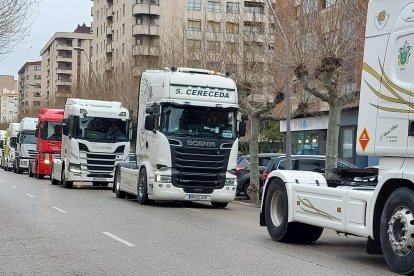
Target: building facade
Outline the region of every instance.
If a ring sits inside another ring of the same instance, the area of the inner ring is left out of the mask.
[[[41,61],[37,61],[33,62],[26,62],[21,68],[18,72],[18,84],[19,106],[19,117],[23,117],[27,114],[32,111],[39,110],[41,106],[43,101],[45,100],[41,91]]]
[[[92,27],[93,33],[93,55],[92,59],[93,67],[100,75],[116,73],[126,67],[131,68],[135,77],[139,77],[145,69],[169,66],[179,66],[200,67],[220,71],[240,72],[244,69],[246,71],[253,71],[257,68],[263,68],[268,60],[262,53],[272,52],[273,36],[273,25],[270,21],[266,1],[251,1],[231,0],[227,1],[213,0],[94,0],[92,9],[93,21]],[[262,55],[254,57],[254,53],[259,53]]]
[[[0,124],[5,123],[13,122],[17,122],[18,118],[18,99],[17,86],[17,82],[14,78],[14,76],[8,75],[0,75]]]
[[[41,67],[42,76],[41,83],[41,93],[47,103],[54,105],[54,101],[58,103],[64,102],[65,99],[71,96],[71,87],[78,82],[82,76],[87,76],[89,72],[91,52],[91,44],[92,36],[90,28],[84,25],[78,26],[74,32],[61,32],[55,33],[41,51],[40,54],[42,58]]]

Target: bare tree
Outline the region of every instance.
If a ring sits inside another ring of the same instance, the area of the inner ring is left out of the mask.
[[[279,31],[276,36],[276,41],[283,41],[277,46],[276,61],[279,68],[289,68],[282,73],[287,78],[295,77],[303,92],[318,98],[329,106],[329,117],[326,154],[326,178],[330,179],[337,162],[339,129],[341,111],[346,105],[356,102],[360,92],[355,88],[356,76],[361,62],[364,25],[367,4],[366,0],[349,1],[343,0],[321,1],[287,1],[278,1],[276,5],[266,2],[275,11],[272,15],[278,24]],[[299,107],[306,113],[307,108],[306,104]]]
[[[0,57],[3,55],[11,52],[17,44],[21,43],[28,36],[30,29],[30,19],[33,14],[34,8],[38,6],[39,0],[0,0]]]

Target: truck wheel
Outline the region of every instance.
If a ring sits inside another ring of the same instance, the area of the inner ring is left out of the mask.
[[[323,231],[323,228],[305,224],[296,222],[288,222],[288,199],[285,184],[279,179],[273,179],[266,194],[265,209],[265,219],[268,232],[272,239],[276,241],[292,243],[312,243],[319,239]]]
[[[126,193],[120,190],[121,177],[120,170],[119,168],[116,172],[114,183],[115,190],[115,194],[117,198],[124,198],[126,197]]]
[[[62,172],[62,178],[61,182],[63,186],[63,187],[68,188],[69,188],[69,189],[73,187],[73,181],[67,181],[65,178],[65,169],[63,169]]]
[[[382,251],[389,268],[395,272],[402,274],[408,274],[410,275],[414,273],[414,191],[411,189],[403,187],[392,192],[386,202],[382,213],[380,227],[380,238]]]
[[[227,202],[211,202],[212,207],[215,208],[226,208],[228,204]]]
[[[39,174],[39,172],[36,172],[36,178],[39,179],[43,179],[44,177],[44,175],[43,174]]]
[[[34,175],[32,171],[32,163],[29,162],[28,175],[29,177],[33,177]]]
[[[137,197],[137,201],[142,205],[149,205],[153,203],[153,200],[150,200],[148,197],[148,193],[147,176],[145,168],[140,171],[139,178],[137,188],[137,192],[138,196]]]
[[[55,179],[54,178],[53,169],[53,165],[52,168],[50,177],[51,183],[52,185],[56,185],[59,184],[59,181]]]

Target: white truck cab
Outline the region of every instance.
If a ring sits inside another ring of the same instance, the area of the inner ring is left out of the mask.
[[[17,142],[20,124],[21,123],[10,123],[7,131],[5,140],[4,159],[4,170],[9,171],[13,169],[14,162],[15,158],[15,153],[17,146]]]
[[[357,142],[359,154],[375,156],[379,156],[379,171],[374,173],[367,171],[366,177],[361,177],[362,172],[355,171],[355,177],[337,186],[327,182],[321,174],[310,172],[286,171],[274,171],[269,175],[265,184],[260,217],[260,225],[266,226],[272,239],[277,241],[310,243],[316,241],[321,235],[323,228],[333,229],[339,232],[367,238],[367,253],[383,254],[390,269],[401,274],[414,274],[414,98],[414,61],[411,57],[414,44],[414,0],[391,1],[383,0],[370,0],[368,10],[359,113]]]
[[[238,147],[238,137],[243,136],[246,128],[245,123],[241,121],[238,134],[237,122],[238,102],[236,84],[232,79],[226,76],[216,74],[209,70],[186,68],[174,68],[162,70],[147,70],[142,75],[139,94],[139,106],[136,147],[135,152],[138,160],[136,166],[128,164],[120,164],[117,169],[114,188],[117,197],[123,197],[129,194],[135,195],[141,204],[148,204],[155,200],[208,201],[215,207],[224,208],[230,202],[234,200],[236,192],[236,177],[231,171],[236,168]]]
[[[13,167],[13,172],[20,174],[23,172],[28,170],[29,161],[33,159],[36,153],[36,141],[35,132],[38,121],[37,118],[26,117],[21,120],[19,128],[19,132],[17,136],[17,145],[15,157]]]
[[[61,155],[61,159],[54,159],[52,168],[51,179],[52,184],[62,183],[64,187],[69,188],[73,187],[73,182],[92,182],[94,186],[106,186],[114,181],[114,171],[117,164],[121,162],[125,162],[129,159],[130,145],[128,137],[129,131],[129,111],[118,102],[78,99],[68,98],[64,110],[64,124],[62,138]]]

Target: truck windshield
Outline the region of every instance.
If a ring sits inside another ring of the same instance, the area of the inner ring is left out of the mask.
[[[80,139],[95,141],[112,141],[117,142],[128,141],[128,120],[124,120],[111,118],[91,117],[75,117],[74,126],[74,137]]]
[[[232,139],[236,137],[236,127],[235,110],[227,110],[215,108],[201,108],[191,107],[173,106],[167,105],[169,106],[163,106],[161,118],[161,132],[165,134],[188,136],[194,136]]]
[[[22,133],[21,138],[21,143],[24,144],[36,144],[36,136],[35,138],[34,132],[32,133]]]
[[[56,141],[60,141],[62,136],[62,131],[63,123],[61,122],[45,122],[43,127],[42,138],[42,139],[47,140]]]

